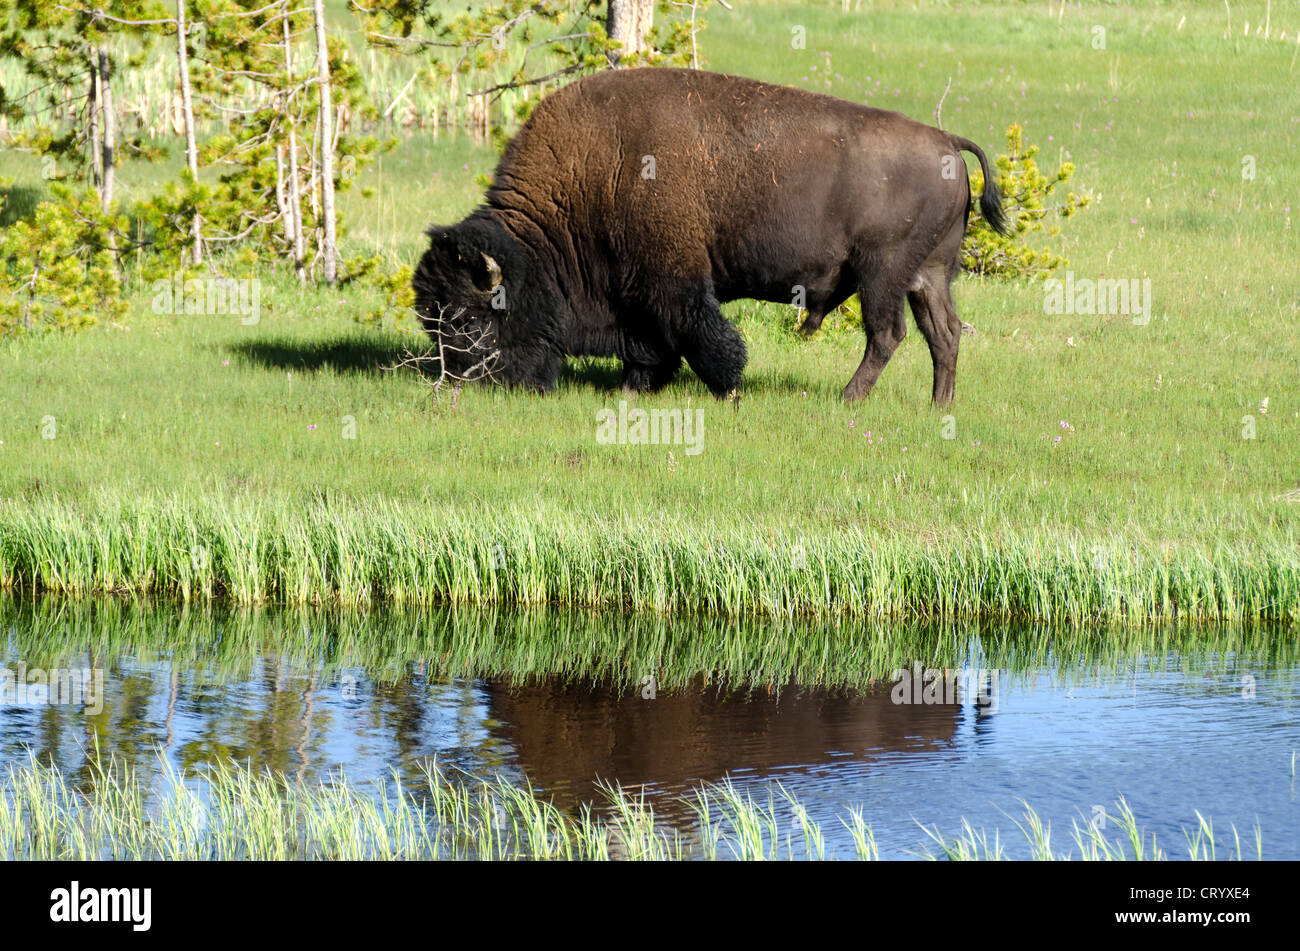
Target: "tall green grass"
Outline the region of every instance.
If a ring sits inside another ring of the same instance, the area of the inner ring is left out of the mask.
[[[176,496],[169,499],[130,499],[101,493],[86,505],[51,499],[0,502],[0,581],[4,586],[71,595],[123,594],[175,596],[186,600],[224,598],[240,603],[516,604],[659,611],[703,610],[729,615],[828,617],[979,616],[1050,620],[1129,619],[1300,619],[1300,546],[1282,539],[1171,545],[1136,534],[1086,538],[1070,532],[1007,528],[993,535],[956,534],[929,541],[848,526],[823,538],[740,525],[721,528],[666,514],[649,526],[629,518],[582,517],[544,505],[477,512],[377,500],[293,502]]]
[[[880,857],[870,827],[857,809],[841,820],[854,835],[854,855],[838,855],[827,849],[821,827],[785,789],[773,789],[765,802],[727,782],[702,787],[682,801],[698,819],[687,833],[663,826],[642,794],[607,787],[609,807],[599,814],[587,807],[577,816],[566,815],[531,789],[500,780],[462,777],[430,764],[414,787],[396,776],[373,794],[361,792],[343,777],[312,784],[227,763],[188,777],[163,762],[164,783],[147,785],[117,762],[97,760],[87,788],[73,788],[58,769],[36,762],[12,767],[0,780],[0,860],[149,860],[222,861],[487,859],[492,860],[787,860]],[[1119,835],[1112,838],[1098,824],[1075,825],[1073,846],[1059,853],[1050,847],[1050,831],[1026,804],[1021,832],[1034,859],[1139,860],[1169,857],[1141,828],[1121,797],[1116,806]],[[949,838],[933,827],[924,830],[938,848],[918,855],[953,860],[1002,859],[1008,856],[997,831],[990,835],[964,821],[960,835]],[[1214,860],[1212,823],[1197,812],[1197,829],[1187,833],[1189,859]],[[1246,858],[1235,828],[1233,858]],[[1262,858],[1263,844],[1256,829],[1254,856]]]

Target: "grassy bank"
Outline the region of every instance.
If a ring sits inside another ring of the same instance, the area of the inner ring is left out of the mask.
[[[691,610],[770,616],[990,616],[1051,620],[1175,618],[1251,620],[1300,617],[1300,549],[1289,536],[1176,544],[1143,536],[1004,527],[991,533],[952,532],[918,538],[848,526],[826,535],[806,534],[794,526],[768,527],[759,519],[723,527],[687,516],[660,516],[649,525],[634,518],[588,518],[548,505],[466,512],[385,501],[174,498],[142,501],[100,496],[87,505],[42,499],[0,505],[0,575],[8,584],[65,595],[127,594],[301,603],[512,604],[664,611]]]
[[[58,770],[36,763],[11,769],[0,781],[0,860],[485,860],[878,859],[879,855],[870,824],[858,809],[839,818],[855,844],[851,856],[827,852],[823,830],[778,783],[764,802],[738,791],[730,784],[704,786],[686,802],[698,819],[690,833],[661,828],[649,803],[620,789],[608,789],[609,811],[599,817],[589,808],[576,817],[566,815],[529,789],[501,781],[462,778],[430,764],[418,789],[394,781],[375,794],[359,791],[344,779],[308,785],[233,765],[208,770],[200,777],[182,777],[163,762],[167,783],[151,787],[112,763],[98,765],[94,784],[85,791],[72,788]],[[1034,859],[1145,860],[1169,858],[1168,852],[1141,828],[1122,797],[1105,816],[1116,832],[1080,816],[1062,847],[1030,806],[1007,822],[1024,836],[1016,848]],[[953,835],[921,825],[934,847],[918,857],[958,860],[995,860],[1009,857],[1001,835],[965,824]],[[1234,855],[1216,855],[1212,822],[1198,814],[1185,834],[1188,859],[1263,858],[1259,830],[1243,844],[1234,827]]]
[[[790,309],[742,302],[729,306],[751,352],[738,406],[715,403],[690,373],[636,406],[704,412],[698,455],[679,445],[600,445],[595,414],[619,406],[615,365],[576,360],[552,398],[481,389],[434,396],[412,372],[387,372],[413,338],[353,322],[373,304],[354,292],[304,292],[270,275],[260,285],[260,317],[157,315],[143,292],[124,321],[80,334],[0,341],[0,585],[81,594],[124,592],[256,602],[538,603],[801,616],[988,615],[1036,618],[1300,618],[1300,410],[1294,376],[1300,362],[1296,147],[1300,123],[1293,68],[1300,7],[1274,3],[1272,35],[1226,35],[1222,12],[1205,5],[1081,5],[883,4],[845,13],[839,6],[764,5],[711,12],[701,48],[709,67],[823,90],[929,120],[950,77],[943,125],[996,151],[1006,125],[1019,121],[1047,164],[1068,158],[1098,201],[1052,242],[1080,278],[1152,279],[1153,316],[1047,314],[1039,286],[960,280],[957,307],[977,332],[964,339],[952,419],[928,406],[930,359],[919,333],[909,334],[866,405],[846,408],[837,396],[861,356],[861,335],[832,321],[816,340],[796,341]],[[477,201],[476,175],[493,167],[493,153],[458,140],[413,137],[363,178],[378,197],[345,194],[353,247],[413,261],[426,223],[455,220]],[[1265,20],[1261,3],[1232,9],[1253,24]],[[793,27],[806,27],[807,49],[790,48]],[[1095,26],[1105,26],[1105,49],[1094,49]],[[1246,155],[1259,174],[1242,178]]]

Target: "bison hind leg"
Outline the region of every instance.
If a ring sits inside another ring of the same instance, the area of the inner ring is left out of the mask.
[[[817,331],[827,315],[834,311],[858,290],[852,270],[843,266],[839,271],[838,284],[825,292],[811,296],[807,304],[807,315],[797,330],[801,335],[808,336]]]
[[[862,285],[859,291],[866,344],[863,360],[845,388],[843,398],[848,402],[860,400],[868,395],[906,333],[903,308],[907,282],[885,272]]]
[[[798,333],[804,336],[810,336],[818,330],[824,319],[825,315],[825,311],[819,308],[813,308],[808,311],[806,316],[798,328]]]
[[[935,405],[943,406],[951,402],[954,396],[956,367],[961,335],[961,324],[950,294],[949,285],[952,275],[947,268],[937,266],[923,269],[916,287],[909,289],[908,300],[917,324],[928,344],[933,364],[933,381],[932,400]]]

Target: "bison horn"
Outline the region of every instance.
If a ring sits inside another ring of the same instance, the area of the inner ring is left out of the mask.
[[[494,288],[502,283],[502,270],[493,257],[483,251],[482,256],[488,271],[491,285]]]

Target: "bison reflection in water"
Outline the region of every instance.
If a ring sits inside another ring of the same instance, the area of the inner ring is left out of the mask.
[[[649,700],[637,686],[620,690],[606,684],[570,684],[549,680],[539,684],[486,683],[485,687],[496,734],[507,743],[530,780],[566,809],[599,796],[596,781],[686,791],[702,782],[719,782],[731,774],[766,775],[823,766],[853,758],[869,759],[888,753],[923,750],[954,742],[962,715],[962,703],[898,704],[892,696],[892,683],[860,692],[791,686],[740,691],[700,685],[678,691],[659,691]]]
[[[890,112],[807,91],[701,71],[650,68],[608,71],[572,83],[544,99],[508,146],[483,205],[457,225],[429,229],[430,243],[413,276],[417,315],[438,345],[443,373],[551,390],[566,355],[616,356],[623,362],[625,389],[654,391],[670,382],[684,359],[715,395],[726,396],[739,384],[747,356],[743,338],[721,314],[720,302],[751,298],[806,307],[805,333],[856,292],[861,297],[866,354],[843,392],[848,400],[866,397],[906,332],[905,298],[931,351],[934,401],[952,400],[961,326],[949,293],[967,223],[972,194],[961,151],[974,153],[985,177],[979,209],[993,228],[1005,229],[996,183],[984,153],[970,141]]]

